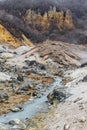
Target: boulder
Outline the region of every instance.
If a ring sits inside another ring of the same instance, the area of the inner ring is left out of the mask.
[[[47,97],[49,102],[50,102],[52,105],[55,99],[56,99],[60,102],[64,100],[66,98],[66,94],[64,92],[60,91],[54,89],[53,92],[49,93]]]
[[[87,82],[87,74],[82,80],[83,82]]]
[[[14,119],[14,120],[9,121],[9,125],[13,126],[12,127],[12,129],[18,130],[16,129],[25,130],[26,128],[26,124],[22,121],[18,119]]]
[[[10,110],[13,112],[19,112],[23,110],[23,109],[18,108],[20,107],[16,107]]]
[[[16,107],[10,110],[13,112],[19,112],[24,110],[23,107],[24,106],[22,106],[18,104],[17,106],[16,104]]]

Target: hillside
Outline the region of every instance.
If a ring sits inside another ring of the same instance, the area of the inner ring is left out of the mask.
[[[39,42],[39,43],[46,40],[47,39],[61,41],[63,41],[78,44],[80,43],[85,44],[87,40],[87,36],[86,32],[87,26],[87,10],[86,6],[87,4],[86,0],[84,2],[81,0],[76,0],[78,1],[72,0],[74,1],[66,0],[68,1],[53,0],[55,1],[49,0],[45,1],[39,0],[37,2],[34,0],[33,1],[31,0],[27,1],[27,0],[20,2],[20,0],[15,0],[17,1],[11,0],[6,0],[8,1],[4,1],[0,2],[0,18],[3,25],[9,32],[15,36],[15,37],[20,38],[23,33],[27,38],[29,38],[34,42]]]
[[[0,43],[3,44],[7,44],[14,47],[17,47],[21,45],[20,41],[11,35],[9,31],[7,31],[7,29],[1,25],[0,26]]]
[[[6,0],[2,1],[2,0],[0,2],[0,130],[87,130],[87,0],[49,0]]]

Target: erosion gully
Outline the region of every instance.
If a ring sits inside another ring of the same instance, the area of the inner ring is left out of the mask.
[[[47,102],[46,104],[47,99],[47,95],[51,92],[57,87],[58,87],[58,86],[60,83],[61,82],[61,78],[59,77],[55,77],[55,81],[51,84],[40,98],[37,98],[25,103],[23,106],[24,110],[19,112],[12,112],[5,114],[1,115],[0,118],[0,123],[6,123],[10,121],[10,120],[17,119],[23,119],[30,118],[34,116],[38,113],[44,110],[47,110],[48,106]]]

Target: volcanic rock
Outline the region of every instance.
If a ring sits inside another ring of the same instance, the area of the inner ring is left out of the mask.
[[[20,81],[24,81],[23,75],[19,74],[18,75],[17,80]]]
[[[9,124],[13,126],[12,129],[16,129],[25,130],[26,126],[24,122],[18,119],[14,119],[14,120],[9,121]]]
[[[66,98],[66,94],[65,93],[54,89],[52,93],[49,93],[47,97],[49,102],[52,104],[54,103],[52,102],[56,99],[60,102],[64,100]]]
[[[2,72],[0,72],[0,81],[11,81],[11,76],[8,75]]]
[[[0,130],[10,130],[10,127],[2,123],[0,123]]]
[[[87,74],[82,80],[83,82],[87,82]]]

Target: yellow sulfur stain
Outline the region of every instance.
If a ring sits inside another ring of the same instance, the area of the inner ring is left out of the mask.
[[[11,46],[16,47],[20,46],[21,44],[21,42],[17,39],[11,35],[9,31],[7,31],[7,29],[0,24],[0,42],[3,43],[9,43]]]

